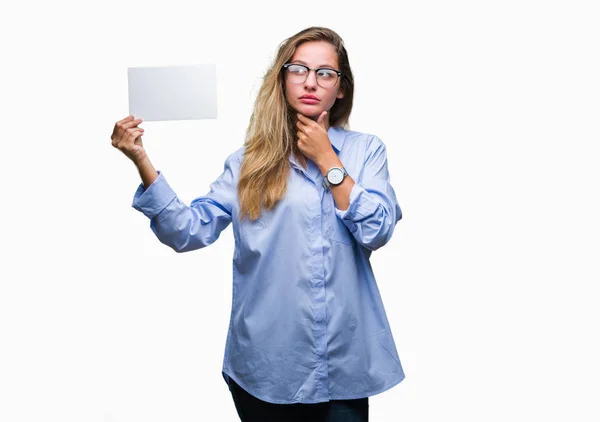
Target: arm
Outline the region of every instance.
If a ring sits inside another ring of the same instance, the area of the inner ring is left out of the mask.
[[[383,246],[390,240],[396,224],[402,217],[401,210],[396,199],[395,193],[390,183],[387,162],[386,147],[379,138],[374,137],[367,150],[365,163],[358,177],[358,181],[354,183],[344,181],[339,187],[345,184],[350,190],[347,209],[341,210],[337,204],[342,201],[336,200],[335,212],[348,228],[358,243],[368,249],[373,251]]]
[[[142,162],[136,164],[145,189],[146,189],[155,181],[158,176],[158,173],[153,166],[147,156]]]
[[[355,183],[355,181],[347,174],[341,184],[337,185],[331,185],[330,188],[337,209],[342,210],[347,210],[349,206],[349,202],[350,194]],[[324,178],[325,178],[329,169],[333,167],[343,167],[343,164],[335,152],[331,150],[330,154],[328,154],[320,161],[317,164]]]
[[[132,207],[141,212],[150,219],[150,227],[160,241],[170,247],[177,252],[185,252],[205,247],[217,240],[220,234],[231,222],[232,208],[237,196],[237,176],[239,169],[238,159],[232,154],[226,159],[223,172],[210,186],[210,192],[203,196],[194,199],[189,206],[183,203],[169,185],[161,172],[157,171],[157,176],[146,189],[143,183],[139,186],[134,196]]]

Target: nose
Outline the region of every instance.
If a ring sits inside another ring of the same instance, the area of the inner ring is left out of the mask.
[[[316,87],[317,83],[316,78],[316,71],[312,70],[309,70],[309,72],[305,81],[305,87],[312,88]]]

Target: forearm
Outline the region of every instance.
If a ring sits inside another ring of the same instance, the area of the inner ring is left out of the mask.
[[[357,184],[348,174],[340,185],[330,187],[330,191],[334,199],[337,216],[342,220],[359,244],[370,250],[376,250],[388,242],[394,230],[395,223],[401,218],[401,211],[397,203],[393,189],[389,183],[389,179],[386,168],[385,173],[376,178],[370,177]],[[324,155],[317,165],[324,176],[331,167],[342,167],[342,163],[335,153]]]
[[[337,208],[342,211],[348,209],[350,193],[355,183],[355,181],[347,174],[342,183],[338,185],[331,185],[330,190],[334,199]],[[333,150],[332,153],[323,158],[317,165],[318,165],[322,175],[325,177],[329,169],[333,167],[343,167],[343,164]]]
[[[143,183],[145,189],[147,189],[156,179],[158,177],[158,173],[147,156],[142,162],[136,164]]]

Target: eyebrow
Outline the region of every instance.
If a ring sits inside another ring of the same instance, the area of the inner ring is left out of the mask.
[[[324,67],[329,68],[335,69],[335,67],[331,65],[327,64],[321,64],[323,65],[319,65],[318,68]],[[305,62],[301,60],[296,59],[291,62],[298,62],[300,63],[308,66],[309,65]]]

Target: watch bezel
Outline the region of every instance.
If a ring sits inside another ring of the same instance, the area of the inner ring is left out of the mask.
[[[347,173],[344,167],[333,167],[328,170],[328,171],[326,175],[326,178],[329,184],[334,185],[338,185],[342,183]],[[330,179],[330,174],[335,171],[338,171],[338,169],[341,173],[341,179],[339,182],[335,182]]]

